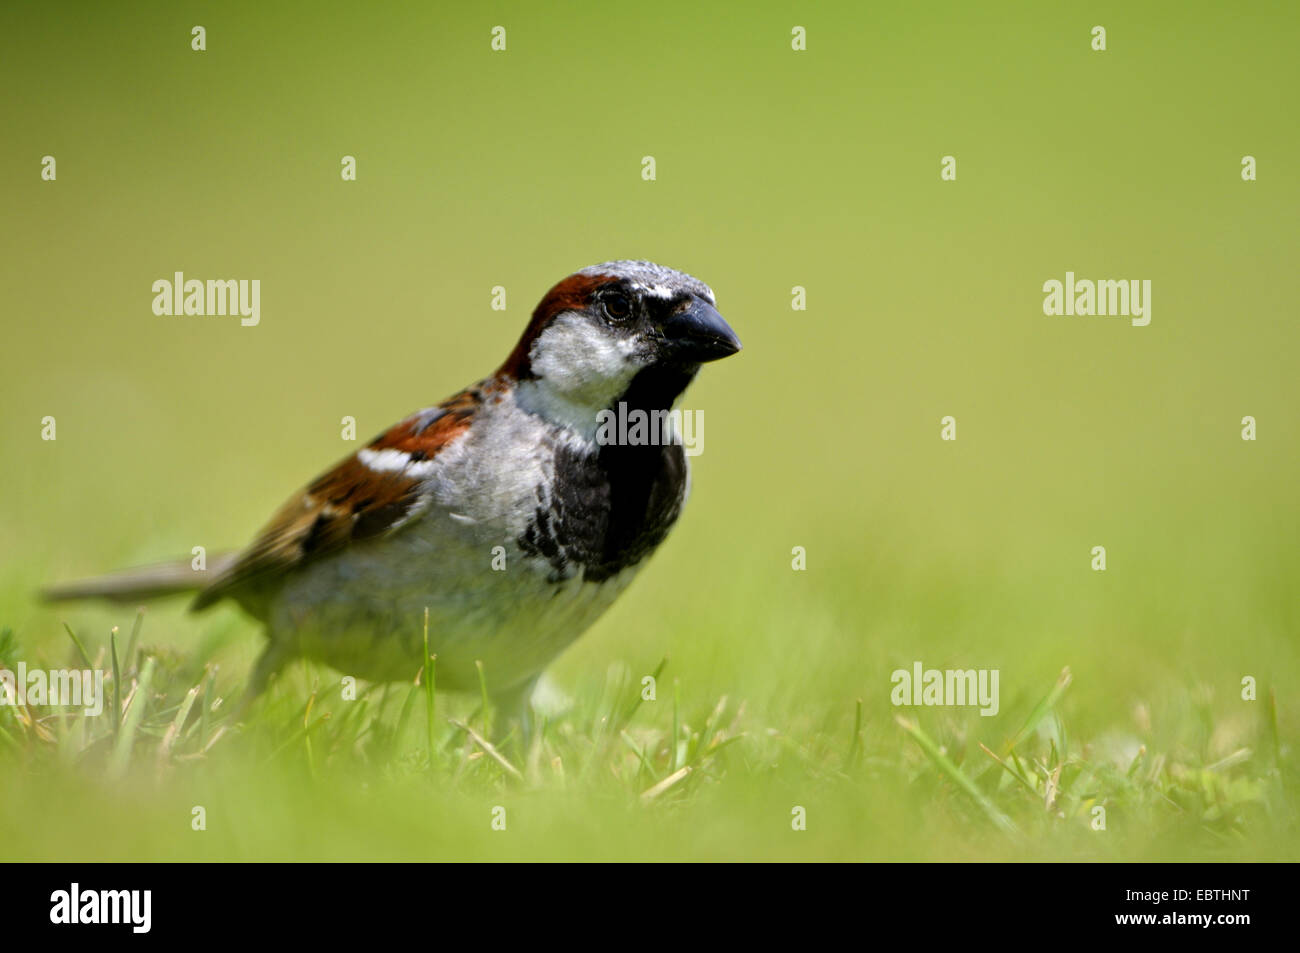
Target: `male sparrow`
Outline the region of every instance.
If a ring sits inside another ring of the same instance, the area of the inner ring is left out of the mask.
[[[522,709],[543,669],[602,614],[670,531],[689,492],[688,461],[679,440],[614,444],[600,434],[601,411],[669,411],[703,364],[738,352],[741,342],[715,309],[712,289],[689,275],[647,261],[613,261],[583,269],[555,285],[540,302],[517,345],[494,375],[390,428],[289,499],[246,550],[213,559],[206,574],[192,571],[188,562],[131,570],[47,590],[49,599],[104,597],[126,601],[198,589],[194,611],[230,597],[264,625],[269,640],[249,683],[251,699],[284,664],[297,657],[317,659],[344,673],[378,681],[410,679],[422,664],[424,610],[439,685],[461,690],[477,688],[480,660],[489,690],[504,708]]]

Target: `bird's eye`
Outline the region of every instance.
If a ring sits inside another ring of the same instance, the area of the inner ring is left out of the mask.
[[[631,302],[627,296],[619,293],[615,293],[605,296],[602,300],[603,307],[607,315],[614,320],[624,320],[631,314]]]

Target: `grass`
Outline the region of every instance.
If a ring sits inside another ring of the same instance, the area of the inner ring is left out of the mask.
[[[101,639],[69,629],[64,649],[45,652],[49,666],[109,666],[107,718],[64,709],[0,706],[0,764],[7,779],[0,826],[11,859],[997,859],[1281,859],[1292,855],[1296,826],[1296,764],[1279,737],[1277,702],[1268,690],[1249,718],[1229,719],[1206,697],[1186,712],[1184,695],[1138,704],[1129,725],[1088,735],[1071,732],[1071,672],[988,718],[959,709],[895,709],[894,717],[874,717],[858,698],[777,720],[739,698],[686,696],[667,658],[643,676],[616,662],[603,678],[581,678],[572,699],[544,695],[530,745],[516,732],[492,744],[492,711],[482,696],[437,694],[431,664],[405,684],[359,684],[348,699],[335,673],[303,663],[236,722],[230,717],[240,678],[221,679],[216,659],[152,644],[142,611],[133,624],[132,650],[116,658],[116,630]],[[0,637],[0,663],[28,656],[8,629]],[[23,823],[34,803],[56,825]],[[1152,711],[1180,713],[1161,731]],[[791,827],[798,807],[807,816],[806,831]],[[205,829],[193,829],[200,806]]]
[[[0,706],[0,855],[8,859],[1297,859],[1300,522],[1294,210],[1300,202],[1293,9],[1226,18],[1211,4],[1130,5],[1108,25],[1111,49],[1094,54],[1077,10],[1040,3],[1031,17],[963,4],[810,7],[808,51],[791,51],[789,9],[670,3],[558,19],[538,4],[504,4],[510,52],[492,53],[483,21],[416,4],[368,18],[322,8],[308,43],[294,12],[269,4],[224,4],[205,53],[192,52],[168,5],[0,5],[15,99],[0,160],[13,227],[0,235],[6,275],[5,372],[0,378],[0,629],[0,663],[104,668],[111,714]],[[498,367],[544,289],[576,268],[623,255],[657,259],[707,280],[746,350],[701,372],[684,403],[709,421],[684,518],[626,594],[557,662],[533,747],[497,737],[480,691],[456,696],[439,687],[434,631],[425,674],[343,698],[342,672],[296,664],[237,722],[231,718],[262,639],[231,607],[192,617],[166,601],[135,610],[37,604],[41,585],[192,553],[241,547],[289,493],[358,446],[341,432],[350,418],[363,439]],[[1042,284],[1066,273],[1154,281],[1152,324],[1042,314]],[[263,281],[262,322],[152,314],[150,283],[176,273]],[[921,661],[927,668],[999,670],[1001,710],[892,706],[890,673]],[[636,121],[611,121],[593,98],[639,105]],[[358,157],[357,181],[340,180],[340,156]],[[1259,158],[1258,181],[1239,178],[1244,154]],[[959,158],[958,181],[938,177],[945,154]],[[57,181],[37,174],[45,153],[58,158]],[[640,178],[642,156],[657,157],[657,181]],[[1107,548],[1106,572],[1088,566],[1096,545]],[[940,439],[950,414],[960,439]]]

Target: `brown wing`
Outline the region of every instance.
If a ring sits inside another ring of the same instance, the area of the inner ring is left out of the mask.
[[[341,462],[280,508],[251,544],[198,595],[191,608],[199,610],[229,595],[242,596],[315,559],[353,543],[379,536],[400,527],[424,505],[422,466],[469,427],[473,414],[482,400],[482,392],[476,388],[461,393],[440,405],[416,413],[374,439],[364,448]]]

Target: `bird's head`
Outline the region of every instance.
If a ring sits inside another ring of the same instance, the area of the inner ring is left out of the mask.
[[[695,376],[701,364],[734,354],[742,348],[738,337],[717,311],[711,288],[690,275],[648,261],[611,261],[583,269],[555,285],[540,301],[524,334],[498,374],[519,383],[538,411],[552,417],[575,418],[584,426],[599,411],[626,399],[651,409],[668,408]]]

